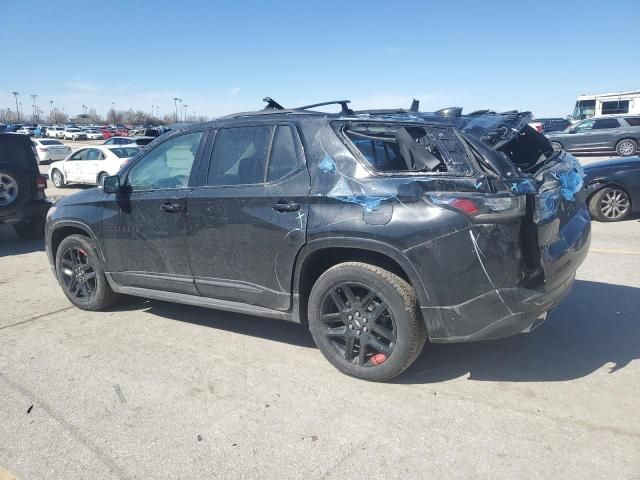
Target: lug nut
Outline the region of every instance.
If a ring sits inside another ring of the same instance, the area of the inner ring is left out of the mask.
[[[353,316],[352,315],[348,315],[348,317],[347,317],[350,322],[353,318]]]
[[[351,324],[347,327],[352,330],[353,330],[353,325]]]
[[[363,320],[364,323],[366,324],[368,321],[369,320],[365,317]]]
[[[368,332],[368,327],[365,326],[363,330],[365,331],[363,332]]]
[[[358,317],[360,316],[360,312],[355,312],[355,316]]]
[[[361,332],[362,331],[358,330],[356,331],[356,335],[360,336]]]

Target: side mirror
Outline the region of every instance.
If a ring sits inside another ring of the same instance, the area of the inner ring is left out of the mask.
[[[105,193],[114,194],[118,194],[121,189],[120,179],[119,175],[112,175],[114,176],[109,176],[104,179],[103,184],[103,189]]]
[[[577,130],[576,128],[572,128],[570,129],[569,129],[568,133],[574,134],[578,131]]]

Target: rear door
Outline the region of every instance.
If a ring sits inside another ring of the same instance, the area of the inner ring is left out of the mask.
[[[620,122],[615,118],[604,118],[600,119],[595,119],[591,135],[592,147],[595,148],[601,148],[603,149],[607,148],[614,149],[618,139],[618,135],[620,132]]]
[[[308,211],[309,175],[304,163],[299,137],[293,125],[283,123],[276,126],[247,126],[221,129],[217,131],[208,161],[203,161],[198,186],[188,196],[189,213],[187,233],[189,258],[198,291],[203,296],[251,304],[284,311],[291,307],[291,292],[293,265],[298,251],[305,243]]]
[[[107,270],[119,284],[132,287],[145,288],[188,294],[196,294],[193,278],[188,262],[186,244],[187,195],[192,181],[192,168],[201,151],[204,134],[202,130],[171,136],[138,159],[123,177],[124,192],[118,195],[111,194],[105,195],[102,224]]]

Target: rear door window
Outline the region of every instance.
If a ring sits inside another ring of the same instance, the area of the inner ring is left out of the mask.
[[[626,117],[625,119],[629,125],[634,126],[640,126],[640,117]]]
[[[277,126],[273,140],[268,164],[267,177],[268,182],[277,180],[285,176],[297,168],[298,162],[292,130],[289,126]]]
[[[618,120],[614,118],[609,118],[611,119],[599,119],[594,122],[593,130],[594,129],[606,129],[619,128],[620,124]]]
[[[265,172],[267,160],[267,155],[273,130],[273,126],[248,126],[220,129],[216,135],[207,178],[207,185],[212,186],[242,185],[263,183],[265,178]]]

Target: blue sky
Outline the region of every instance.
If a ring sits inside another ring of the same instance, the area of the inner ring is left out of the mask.
[[[423,111],[449,106],[463,106],[467,110],[481,108],[532,110],[538,116],[570,114],[578,94],[640,89],[640,2],[636,0],[563,2],[465,1],[297,1],[152,1],[64,2],[29,1],[2,2],[0,38],[3,46],[0,79],[0,108],[15,108],[11,91],[20,91],[24,112],[31,112],[29,94],[37,94],[39,106],[49,113],[49,99],[70,114],[80,113],[82,103],[104,114],[115,100],[116,108],[151,110],[151,105],[159,105],[161,114],[173,111],[172,96],[181,97],[195,114],[212,116],[262,107],[261,98],[269,95],[288,106],[348,97],[356,108],[408,106],[412,97],[420,98]]]

